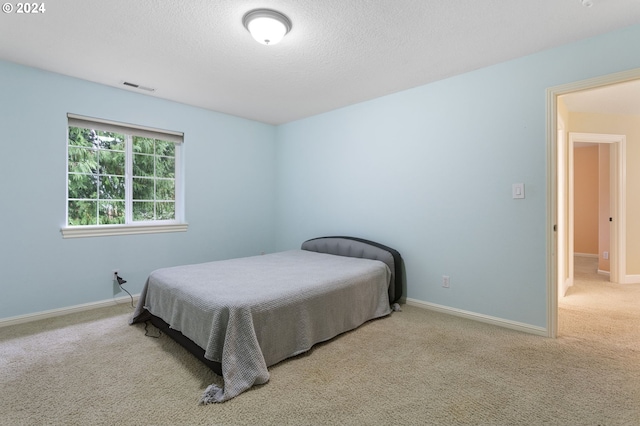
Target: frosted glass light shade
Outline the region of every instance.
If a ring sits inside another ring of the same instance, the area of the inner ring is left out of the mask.
[[[262,44],[269,45],[277,44],[291,30],[291,22],[286,16],[276,11],[265,9],[259,9],[248,12],[243,18],[243,23],[254,39]]]

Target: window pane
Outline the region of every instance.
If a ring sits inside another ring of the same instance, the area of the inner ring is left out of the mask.
[[[114,199],[125,200],[125,180],[124,176],[116,176],[108,175],[106,176],[100,176],[100,183],[99,187],[100,191],[100,199]]]
[[[125,153],[116,151],[106,150],[100,150],[99,153],[99,160],[100,172],[101,174],[120,175],[125,175]]]
[[[155,176],[162,178],[175,178],[175,158],[169,157],[156,157],[156,171]]]
[[[133,178],[133,200],[154,200],[154,178]]]
[[[133,202],[133,221],[145,221],[154,219],[154,202]]]
[[[156,140],[155,154],[159,156],[164,156],[175,157],[175,144],[172,142],[168,142],[160,140]]]
[[[91,148],[82,148],[69,146],[68,151],[68,172],[87,173],[96,173],[98,164],[97,157],[97,152]]]
[[[70,200],[68,206],[68,225],[97,225],[97,201],[76,201]]]
[[[175,200],[175,180],[156,180],[156,195],[155,200]]]
[[[98,142],[97,142],[100,148],[108,150],[117,150],[124,151],[125,147],[125,135],[117,133],[101,131],[95,131]]]
[[[83,128],[73,127],[69,127],[69,145],[74,146],[93,147],[96,136],[92,130]]]
[[[133,176],[154,176],[154,156],[150,155],[138,154],[134,154],[133,159]]]
[[[68,191],[68,199],[97,199],[97,182],[98,180],[96,175],[74,174],[69,174]]]
[[[154,139],[147,138],[135,136],[133,138],[133,153],[139,153],[154,154]]]
[[[117,202],[104,202],[100,203],[99,222],[100,225],[109,224],[125,224],[124,209],[124,201],[119,201]]]
[[[171,202],[157,202],[156,205],[156,220],[171,220],[175,219],[175,203]]]

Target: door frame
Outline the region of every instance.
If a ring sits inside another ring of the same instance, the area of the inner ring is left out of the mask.
[[[557,230],[559,221],[558,214],[558,132],[558,119],[557,98],[562,95],[574,92],[640,79],[640,68],[635,69],[551,87],[546,90],[547,119],[546,123],[547,155],[547,236],[546,240],[547,286],[547,335],[553,338],[557,337],[558,325],[558,266],[560,257],[558,253],[558,235]]]

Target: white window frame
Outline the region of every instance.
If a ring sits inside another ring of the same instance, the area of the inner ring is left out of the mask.
[[[176,146],[175,153],[175,220],[132,221],[132,210],[131,185],[133,157],[131,142],[126,144],[125,167],[125,194],[126,202],[125,219],[127,223],[115,225],[86,225],[70,226],[68,215],[69,203],[68,199],[69,191],[69,167],[68,136],[66,142],[65,198],[65,223],[61,228],[62,238],[73,238],[154,233],[181,232],[187,231],[188,225],[185,220],[184,207],[182,152],[184,141],[184,136],[182,132],[171,131],[95,118],[68,113],[67,118],[67,134],[69,127],[82,127],[115,132],[125,134],[128,138],[132,136],[140,136],[174,142]]]

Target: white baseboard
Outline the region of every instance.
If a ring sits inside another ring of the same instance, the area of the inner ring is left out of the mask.
[[[559,290],[559,296],[561,297],[565,297],[568,290],[572,285],[573,287],[573,280],[569,278],[568,278],[560,285]]]
[[[610,276],[610,271],[607,271],[598,269],[597,272],[597,274],[606,276]]]
[[[598,254],[582,253],[574,253],[574,256],[577,257],[598,258]]]
[[[409,298],[405,300],[408,305],[422,308],[469,319],[515,330],[531,334],[547,337],[549,336],[549,331],[545,328],[503,319],[453,308]]]
[[[62,308],[50,310],[29,314],[0,319],[0,328],[8,326],[40,320],[89,310],[125,303],[131,303],[131,299],[128,295],[123,297],[115,298],[97,302],[94,302]],[[139,296],[138,294],[133,295],[134,303],[136,303]]]
[[[624,277],[624,281],[623,284],[639,284],[640,282],[640,275],[627,275]]]

